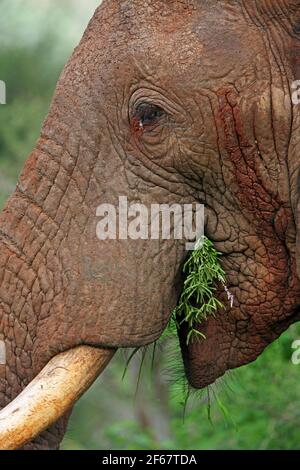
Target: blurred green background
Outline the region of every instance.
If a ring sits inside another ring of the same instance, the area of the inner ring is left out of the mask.
[[[152,346],[145,360],[141,371],[142,353],[138,353],[131,362],[124,380],[122,377],[126,362],[126,355],[123,351],[118,353],[104,374],[76,406],[62,448],[67,449],[289,449],[300,449],[300,367],[291,363],[291,345],[293,340],[300,337],[300,328],[295,324],[254,363],[230,373],[210,391],[211,403],[211,420],[208,419],[208,402],[206,393],[191,396],[185,414],[183,406],[185,395],[179,381],[182,374],[177,344],[169,345],[167,341],[157,349],[152,368]],[[63,65],[81,36],[86,25],[99,1],[59,0],[0,0],[0,79],[7,83],[7,105],[0,105],[0,208],[13,189],[24,160],[33,147],[49,105],[55,85]]]

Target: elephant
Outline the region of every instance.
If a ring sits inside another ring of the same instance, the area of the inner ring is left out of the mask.
[[[205,233],[220,253],[220,262],[226,274],[227,287],[234,297],[233,305],[229,305],[224,289],[218,285],[216,294],[226,307],[197,326],[206,339],[186,343],[186,328],[179,327],[178,334],[187,379],[193,388],[204,388],[232,369],[254,361],[272,341],[300,318],[300,259],[299,136],[300,114],[295,95],[295,84],[300,78],[300,0],[104,0],[97,9],[77,47],[63,70],[39,138],[23,169],[15,190],[0,215],[0,358],[0,443],[3,426],[9,427],[14,412],[26,412],[26,389],[32,385],[36,393],[43,394],[43,388],[32,383],[56,359],[68,353],[68,367],[54,365],[46,375],[48,382],[60,369],[68,371],[75,359],[80,370],[84,353],[87,366],[82,368],[80,381],[87,372],[92,355],[98,374],[118,348],[135,348],[150,344],[161,336],[178,301],[183,281],[181,269],[187,254],[184,239],[100,239],[96,237],[97,209],[101,203],[116,205],[120,195],[148,207],[154,204],[203,204],[205,208]],[[74,399],[73,395],[63,411],[17,445],[25,449],[57,449],[63,437]],[[11,408],[20,397],[22,407]],[[51,400],[42,407],[51,412]]]

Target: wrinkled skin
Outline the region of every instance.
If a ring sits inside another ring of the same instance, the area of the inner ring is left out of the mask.
[[[116,204],[119,194],[148,206],[152,203],[204,203],[206,208],[206,233],[220,251],[229,289],[234,295],[234,306],[230,309],[225,292],[219,287],[219,297],[227,308],[200,326],[208,339],[185,346],[186,331],[179,331],[187,376],[193,386],[201,388],[213,382],[227,370],[251,362],[292,323],[299,319],[300,283],[297,274],[297,238],[299,210],[298,136],[299,109],[291,103],[291,83],[300,77],[300,0],[282,0],[167,0],[105,0],[96,12],[81,42],[63,71],[51,107],[35,149],[29,157],[16,190],[0,216],[0,338],[6,342],[7,364],[0,367],[0,406],[11,401],[55,354],[80,344],[99,346],[130,347],[148,344],[160,336],[180,293],[180,269],[186,254],[184,241],[115,240],[99,241],[96,236],[96,207],[103,202]],[[26,448],[57,448],[65,430],[66,417],[31,444]],[[140,127],[140,106],[143,102],[158,107],[161,112],[143,116],[144,126]]]

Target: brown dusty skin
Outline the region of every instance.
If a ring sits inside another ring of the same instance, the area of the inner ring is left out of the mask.
[[[16,399],[0,412],[0,450],[16,450],[34,438],[65,414],[91,385],[104,369],[115,353],[115,349],[98,349],[86,346],[81,346],[55,356],[40,373],[24,390]]]

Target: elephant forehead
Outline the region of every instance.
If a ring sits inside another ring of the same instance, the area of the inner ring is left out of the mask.
[[[122,97],[126,96],[126,90],[138,86],[139,82],[144,79],[158,87],[168,91],[171,87],[178,95],[182,89],[188,91],[201,88],[201,81],[210,80],[208,87],[214,86],[211,80],[236,81],[243,77],[245,68],[255,64],[257,55],[265,55],[264,45],[259,32],[255,26],[245,20],[238,6],[229,8],[222,2],[198,2],[177,1],[163,2],[156,0],[152,2],[134,1],[104,2],[97,11],[73,57],[65,69],[61,83],[65,86],[69,84],[74,95],[74,90],[84,90],[85,105],[90,94],[94,103],[105,96],[113,98],[122,89]],[[253,40],[255,35],[255,47],[248,47]]]
[[[265,55],[265,46],[260,33],[255,25],[245,19],[239,6],[228,8],[223,5],[218,7],[218,1],[212,7],[211,2],[190,2],[193,7],[189,8],[186,2],[168,2],[163,7],[160,2],[156,2],[151,6],[146,1],[146,6],[141,6],[140,2],[132,2],[130,6],[125,2],[127,6],[120,9],[117,16],[118,24],[112,28],[109,41],[105,46],[109,56],[109,69],[114,75],[111,80],[115,81],[115,65],[123,67],[122,72],[126,69],[126,63],[136,79],[137,74],[141,73],[142,77],[156,80],[157,85],[164,87],[164,82],[168,85],[179,83],[185,87],[196,81],[233,77],[237,80],[243,74],[243,70],[251,64],[255,64],[257,55]],[[118,80],[124,77],[128,80],[128,74],[121,73]],[[248,47],[253,40],[256,47]],[[123,35],[124,40],[121,45],[120,34]],[[158,5],[162,10],[158,14]],[[113,52],[114,60],[110,60]]]
[[[164,2],[156,0],[152,2],[136,1],[132,2],[124,1],[115,6],[115,14],[111,21],[110,29],[105,46],[107,52],[113,53],[116,61],[122,62],[126,59],[138,59],[139,63],[147,62],[147,73],[161,65],[166,66],[164,58],[169,58],[169,62],[180,67],[192,61],[196,54],[200,54],[203,46],[199,40],[197,32],[193,31],[193,24],[198,22],[198,10],[193,6],[193,2]],[[95,27],[101,28],[101,24],[103,20],[103,13],[95,16]],[[98,35],[99,41],[102,35]]]

